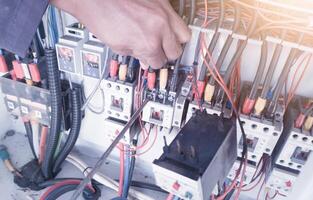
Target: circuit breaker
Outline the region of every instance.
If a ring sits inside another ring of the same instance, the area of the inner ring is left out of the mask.
[[[64,31],[65,31],[65,35],[60,38],[59,37],[59,42],[56,46],[57,57],[58,59],[58,64],[60,71],[68,72],[69,73],[81,75],[82,73],[82,65],[80,61],[81,59],[81,55],[80,50],[82,49],[83,45],[88,39],[88,33],[85,27],[84,27],[78,23],[75,23],[71,25],[66,27]]]
[[[83,44],[83,48],[80,50],[81,56],[80,54],[82,70],[81,71],[83,76],[99,79],[106,66],[103,65],[105,65],[106,55],[108,50],[103,43],[102,43],[91,33],[89,33],[89,37],[88,41]]]

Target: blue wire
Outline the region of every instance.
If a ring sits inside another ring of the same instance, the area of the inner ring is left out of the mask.
[[[55,34],[55,41],[58,42],[59,35],[58,30],[57,21],[55,7],[51,7],[51,13],[52,19],[52,23]]]
[[[122,197],[127,198],[126,196],[126,192],[128,187],[128,183],[130,167],[130,149],[129,145],[125,145],[124,152],[125,150],[125,154],[124,169],[124,182],[123,186]]]

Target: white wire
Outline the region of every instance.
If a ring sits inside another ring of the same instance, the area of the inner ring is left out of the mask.
[[[109,177],[106,176],[101,173],[98,172],[93,178],[93,179],[106,186],[116,191],[118,191],[119,183]],[[89,168],[89,166],[77,157],[74,156],[70,154],[66,159],[69,162],[75,166],[81,171],[83,172],[86,177],[88,174],[92,169],[93,168]],[[129,199],[149,200],[154,200],[154,199],[141,192],[138,191],[131,188],[129,190]]]

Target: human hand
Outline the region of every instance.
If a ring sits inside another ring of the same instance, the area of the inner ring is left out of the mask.
[[[156,68],[160,68],[169,60],[174,60],[179,57],[182,52],[181,44],[188,42],[191,36],[190,30],[172,8],[168,0],[78,0],[51,0],[52,4],[68,12],[74,16],[102,41],[107,45],[115,52],[122,55],[129,55],[139,59],[144,65]]]

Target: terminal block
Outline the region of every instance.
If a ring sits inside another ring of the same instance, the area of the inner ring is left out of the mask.
[[[50,113],[51,109],[50,104],[50,93],[48,90],[34,86],[25,84],[25,83],[12,80],[9,74],[5,74],[7,75],[0,77],[1,90],[4,96],[5,103],[8,111],[14,115],[24,117],[22,118],[26,119],[39,122],[42,124],[49,126],[50,124]]]
[[[75,23],[65,28],[65,35],[60,38],[59,39],[59,43],[56,44],[56,49],[58,62],[59,70],[64,72],[76,74],[80,75],[82,74],[81,57],[80,50],[82,49],[83,45],[88,39],[88,34],[86,29],[79,24]]]
[[[153,167],[157,185],[169,192],[183,199],[196,200],[210,200],[210,195],[218,181],[223,182],[236,159],[236,131],[235,124],[232,120],[198,111],[180,131],[170,145],[165,145],[163,153],[159,159],[154,160]]]
[[[196,113],[199,109],[200,110],[199,106],[199,102],[195,101],[193,101],[189,104],[187,113],[186,118],[186,124],[195,112]],[[207,113],[214,115],[220,116],[221,114],[221,110],[217,108],[210,105],[210,104],[205,103],[203,104],[202,105],[203,109],[205,109]]]

